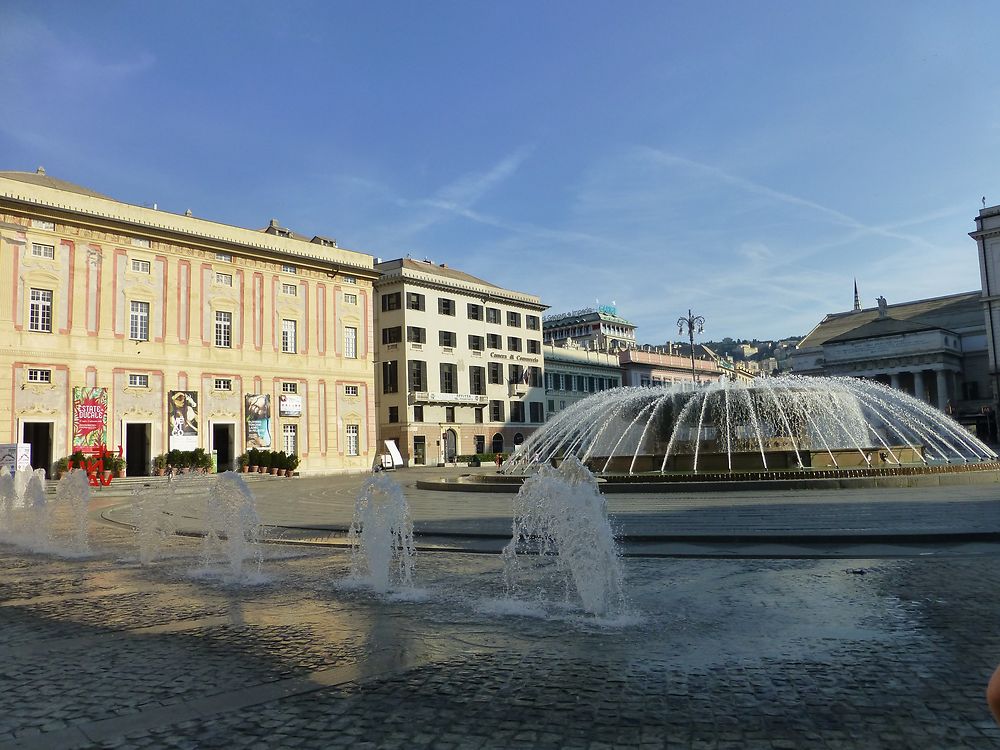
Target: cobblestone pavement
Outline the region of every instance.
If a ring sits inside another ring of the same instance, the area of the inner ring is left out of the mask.
[[[199,560],[199,540],[173,537],[153,564],[140,567],[130,534],[119,528],[93,524],[89,557],[75,558],[30,553],[10,544],[0,545],[0,743],[2,748],[694,748],[990,748],[1000,746],[1000,735],[983,702],[985,683],[1000,657],[1000,583],[991,575],[998,558],[991,553],[880,559],[626,559],[628,614],[601,621],[585,615],[551,586],[545,562],[534,568],[536,596],[507,600],[497,555],[420,553],[413,588],[380,595],[348,583],[349,554],[341,549],[267,547],[262,569],[251,583],[233,583]]]

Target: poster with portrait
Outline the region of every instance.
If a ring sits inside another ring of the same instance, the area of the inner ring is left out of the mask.
[[[167,422],[169,430],[169,449],[174,450],[190,451],[198,448],[199,419],[198,414],[198,393],[193,391],[169,391],[167,401]]]
[[[73,450],[87,452],[97,451],[100,447],[106,444],[107,430],[108,390],[103,387],[73,387]]]
[[[246,448],[271,449],[272,444],[271,435],[271,407],[269,394],[246,394],[245,399]]]
[[[302,396],[295,394],[279,394],[279,417],[300,417],[302,414]]]

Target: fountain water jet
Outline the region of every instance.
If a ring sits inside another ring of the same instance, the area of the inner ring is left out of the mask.
[[[364,481],[356,500],[353,519],[347,536],[351,544],[351,577],[368,583],[377,593],[387,593],[391,587],[410,586],[412,577],[415,553],[409,507],[401,487],[384,473],[376,473]]]
[[[168,509],[176,495],[177,475],[171,475],[166,482],[151,488],[135,488],[132,492],[133,503],[131,510],[139,561],[141,565],[149,565],[154,561],[167,538],[175,532],[176,526],[173,516],[168,513]]]
[[[234,472],[225,472],[218,475],[212,485],[207,497],[206,520],[207,526],[202,545],[202,561],[206,568],[221,558],[227,562],[230,575],[238,580],[246,577],[245,565],[249,562],[256,563],[256,574],[260,573],[263,555],[261,547],[262,531],[254,496],[242,478]]]
[[[68,510],[70,518],[70,541],[71,551],[76,554],[85,554],[89,552],[88,529],[88,510],[91,488],[87,472],[81,469],[74,469],[63,476],[57,484],[56,493],[57,507],[63,510]]]
[[[621,615],[625,608],[623,573],[619,549],[607,517],[606,505],[592,473],[576,457],[568,457],[557,469],[546,466],[525,481],[514,501],[513,537],[503,551],[504,577],[509,596],[519,593],[524,553],[534,552],[536,562],[547,562],[546,557],[551,555],[567,600],[575,592],[584,611],[595,616]]]

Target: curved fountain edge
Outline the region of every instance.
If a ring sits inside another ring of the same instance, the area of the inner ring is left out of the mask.
[[[901,467],[868,469],[761,472],[745,472],[735,476],[729,473],[715,472],[693,475],[606,475],[599,478],[599,486],[603,494],[630,493],[665,493],[798,490],[821,490],[976,485],[1000,483],[1000,461],[973,464]],[[453,479],[419,480],[415,483],[418,489],[437,491],[516,493],[527,475],[498,475],[466,474]]]

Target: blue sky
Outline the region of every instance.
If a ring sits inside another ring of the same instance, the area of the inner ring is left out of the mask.
[[[975,246],[968,235],[984,194],[989,205],[1000,204],[1000,46],[994,42],[996,4],[984,2],[493,2],[24,2],[0,0],[0,81],[6,106],[0,120],[0,168],[46,172],[126,201],[247,227],[263,228],[272,217],[305,234],[333,235],[341,245],[387,259],[408,255],[446,263],[498,284],[538,295],[556,311],[614,302],[647,343],[677,338],[675,320],[690,307],[707,318],[705,338],[804,335],[825,313],[850,309],[855,275],[866,307],[881,293],[890,303],[980,288]]]

